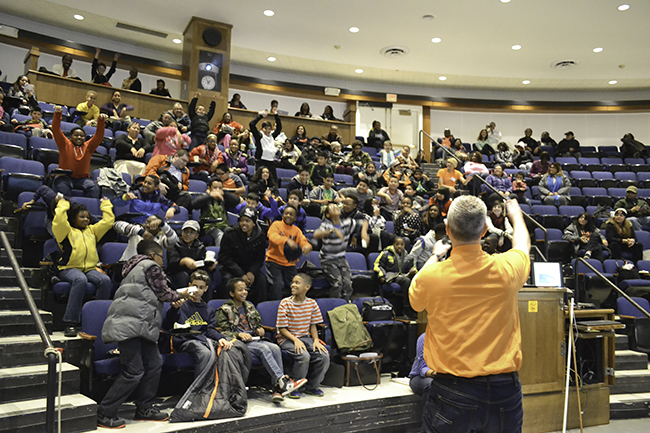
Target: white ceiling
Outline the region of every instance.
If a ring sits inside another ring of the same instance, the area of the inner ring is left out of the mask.
[[[380,83],[497,90],[541,90],[545,91],[650,89],[650,27],[647,22],[650,17],[650,0],[514,0],[505,4],[498,0],[344,0],[236,0],[155,0],[24,0],[0,3],[0,11],[50,25],[130,44],[180,54],[181,46],[173,43],[172,38],[181,37],[190,17],[197,16],[233,25],[231,62],[236,65],[349,80],[364,80]],[[117,21],[169,34],[165,39],[114,28]],[[409,53],[401,58],[386,58],[379,53],[381,49],[390,46],[408,47]],[[578,66],[556,70],[552,65],[564,60],[576,61]],[[616,8],[625,2],[632,7],[621,13]],[[275,11],[274,17],[266,17],[262,12],[267,9]],[[361,29],[356,35],[347,30],[353,25]],[[76,12],[86,18],[79,22],[72,17]],[[515,43],[523,46],[518,52],[510,49]],[[602,53],[593,53],[594,47],[603,47]],[[437,44],[430,42],[435,36],[443,41]],[[266,60],[270,55],[278,59],[272,63]],[[432,20],[421,19],[428,14],[435,16]],[[523,85],[521,80],[531,80],[530,85]],[[362,74],[354,73],[357,68],[364,69]],[[607,84],[611,80],[618,80],[616,85]],[[438,80],[444,75],[447,81]]]

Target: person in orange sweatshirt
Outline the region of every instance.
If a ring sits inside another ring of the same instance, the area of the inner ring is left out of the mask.
[[[297,215],[297,211],[295,207],[288,205],[285,208],[280,221],[276,221],[269,227],[268,234],[269,244],[266,256],[266,266],[267,272],[270,277],[271,283],[269,290],[269,300],[278,300],[282,298],[282,291],[284,287],[290,287],[291,282],[297,274],[296,262],[301,255],[306,255],[310,253],[313,248],[302,232],[294,223]]]
[[[79,127],[73,128],[70,132],[70,140],[61,131],[62,106],[55,106],[55,112],[52,123],[52,132],[59,151],[59,169],[72,171],[71,175],[58,175],[53,184],[53,190],[62,194],[67,197],[72,196],[72,189],[82,189],[85,197],[100,198],[101,190],[95,181],[91,178],[89,173],[91,157],[103,140],[106,115],[100,114],[95,135],[90,140],[85,141],[85,131]]]

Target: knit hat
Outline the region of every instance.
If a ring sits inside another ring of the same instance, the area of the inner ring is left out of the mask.
[[[624,208],[618,208],[614,211],[614,215],[616,215],[616,213],[621,212],[626,216],[627,216],[627,212],[628,213],[626,209]]]
[[[631,185],[627,187],[626,192],[636,193],[638,192],[638,188],[636,186],[632,185]]]
[[[198,222],[194,220],[189,220],[185,222],[182,227],[182,230],[185,230],[186,228],[190,228],[196,231],[196,232],[200,232],[200,227]]]
[[[244,207],[240,212],[239,216],[241,220],[242,217],[246,217],[252,220],[253,223],[257,223],[257,211],[255,208],[251,207]]]

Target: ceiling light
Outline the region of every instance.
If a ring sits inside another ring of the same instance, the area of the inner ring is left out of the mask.
[[[531,83],[531,81],[529,80],[524,80],[523,79],[522,84],[527,85]]]
[[[275,57],[271,56],[266,58],[268,59],[267,60],[270,62],[275,62],[277,59]]]
[[[80,15],[81,14],[76,14],[72,16],[77,20],[84,20],[84,16]]]
[[[434,38],[433,39],[432,37],[431,42],[436,43],[436,44],[441,42],[441,38],[437,37]]]
[[[176,44],[181,44],[182,42],[182,40],[178,38],[176,38],[171,41]]]
[[[432,20],[434,19],[434,15],[428,14],[427,14],[420,17],[424,20]]]
[[[503,3],[508,3],[512,0],[499,0]]]
[[[603,51],[603,48],[601,47],[597,47],[592,50],[595,53],[599,53]]]
[[[440,76],[438,79],[441,81],[443,81],[447,80],[447,77],[445,76]]]
[[[351,27],[350,26],[349,31],[353,33],[357,33],[361,30],[357,27]]]
[[[625,4],[621,4],[623,5],[618,6],[618,10],[621,11],[625,11],[629,9],[630,7],[630,5]]]
[[[359,69],[355,69],[355,73],[360,74],[364,72],[363,69],[357,68]]]
[[[619,82],[616,80],[610,80],[608,83],[611,85],[617,84]]]
[[[512,48],[512,50],[519,50],[523,47],[520,45],[514,45],[510,48]]]
[[[270,10],[266,10],[263,12],[265,16],[270,17],[274,16],[274,11]]]

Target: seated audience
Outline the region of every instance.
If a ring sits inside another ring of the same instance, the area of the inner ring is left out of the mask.
[[[249,183],[248,191],[256,193],[261,197],[266,195],[267,190],[270,190],[273,195],[279,196],[279,191],[277,188],[277,183],[275,179],[271,176],[271,172],[268,167],[264,166],[260,166],[256,168],[256,169],[254,174]]]
[[[163,112],[160,116],[158,120],[151,122],[147,125],[143,131],[143,136],[152,146],[155,142],[156,134],[159,128],[168,127],[173,120],[171,113],[167,112]]]
[[[112,288],[110,277],[96,269],[99,259],[97,249],[97,243],[111,228],[115,220],[111,202],[104,197],[99,205],[104,215],[100,221],[91,225],[90,215],[85,205],[70,202],[65,199],[60,199],[57,203],[52,226],[54,236],[62,252],[61,258],[56,264],[58,271],[58,277],[63,281],[71,284],[68,300],[63,320],[65,324],[64,336],[69,337],[76,337],[81,320],[81,312],[88,281],[96,287],[95,299],[110,299]]]
[[[429,205],[429,207],[424,215],[422,216],[423,232],[426,233],[433,230],[440,224],[444,224],[445,220],[444,216],[441,213],[441,208],[439,204],[435,203]]]
[[[240,203],[234,208],[234,212],[238,213],[245,207],[250,207],[256,209],[258,220],[263,221],[270,225],[276,219],[281,216],[278,210],[278,206],[277,202],[273,197],[270,191],[268,188],[264,197],[265,203],[269,203],[269,207],[261,203],[261,199],[259,195],[253,192],[248,193],[245,201]]]
[[[499,192],[507,196],[509,196],[512,192],[512,181],[508,175],[504,171],[504,167],[501,165],[494,165],[493,173],[486,178],[486,182]],[[488,197],[496,195],[491,191],[493,190],[488,190]]]
[[[318,153],[317,160],[317,164],[311,166],[310,173],[310,180],[314,186],[319,186],[323,185],[325,177],[331,175],[333,178],[333,171],[331,167],[327,164],[328,160],[328,154],[322,151]]]
[[[285,209],[287,205],[292,206],[297,209],[297,215],[296,219],[295,224],[304,233],[306,225],[306,219],[307,215],[305,209],[301,205],[305,202],[303,194],[300,190],[291,190],[288,194],[287,200],[287,204],[282,206],[277,209],[277,214],[275,218],[280,219],[283,214]]]
[[[263,269],[268,239],[265,233],[257,224],[257,210],[253,208],[245,208],[241,210],[238,223],[225,230],[218,256],[218,263],[223,282],[218,293],[219,298],[226,298],[228,290],[224,290],[225,282],[229,281],[234,278],[239,278],[243,279],[250,292],[250,301],[256,303],[267,300],[267,276]]]
[[[367,141],[369,147],[373,147],[379,150],[385,147],[383,145],[385,141],[390,140],[390,138],[386,131],[381,128],[381,124],[378,120],[374,120],[372,124],[372,128],[369,133]]]
[[[456,186],[459,181],[464,186],[467,182],[462,173],[456,169],[458,162],[455,158],[448,158],[446,161],[446,168],[438,170],[437,174],[438,180],[438,185],[447,187],[450,191],[452,195],[456,193]]]
[[[313,116],[311,112],[310,111],[310,107],[308,103],[305,102],[301,104],[300,111],[296,112],[295,117],[299,117],[312,118]]]
[[[248,173],[247,157],[240,151],[240,145],[237,139],[232,139],[228,148],[228,149],[222,152],[223,159],[232,174],[238,175],[242,180],[244,182],[249,182],[247,177]]]
[[[563,239],[569,241],[573,246],[575,256],[583,256],[587,259],[592,258],[602,261],[604,259],[603,250],[608,247],[608,242],[606,237],[595,224],[593,216],[586,212],[581,212],[567,227],[563,233]]]
[[[74,113],[78,117],[76,121],[77,124],[82,127],[87,125],[90,126],[96,126],[100,113],[99,107],[96,104],[97,93],[93,91],[88,91],[85,98],[85,101],[77,105],[76,110],[79,113]]]
[[[128,244],[123,254],[120,259],[121,262],[127,261],[137,254],[137,246],[143,239],[156,241],[164,250],[177,243],[178,239],[177,233],[161,218],[157,215],[149,215],[142,225],[135,223],[131,223],[124,221],[117,221],[112,225],[115,232],[128,238]]]
[[[357,209],[362,212],[366,201],[374,198],[374,194],[369,188],[368,183],[364,180],[360,180],[356,187],[350,187],[344,188],[338,191],[340,195],[346,197],[352,194],[354,194],[358,201]]]
[[[163,308],[163,302],[174,302],[189,298],[189,290],[175,292],[169,288],[163,266],[163,249],[153,241],[142,240],[138,247],[138,254],[125,264],[123,272],[124,277],[112,303],[102,330],[102,340],[107,343],[117,342],[122,371],[97,408],[98,426],[116,429],[126,427],[126,421],[117,416],[118,410],[137,388],[137,393],[133,396],[136,408],[135,419],[142,421],[166,421],[169,416],[152,405],[156,397],[162,365],[158,344],[162,319],[160,312]],[[154,293],[155,300],[144,297],[144,290]]]
[[[531,167],[530,172],[530,176],[538,183],[542,176],[546,174],[550,165],[549,160],[550,162],[550,156],[548,152],[544,151],[540,153],[540,160],[534,161]]]
[[[621,150],[624,158],[647,158],[650,156],[646,147],[644,144],[636,140],[635,139],[633,133],[626,133],[621,140],[622,143]]]
[[[475,149],[482,154],[487,155],[494,155],[495,151],[490,142],[488,134],[487,129],[482,129],[480,132],[476,142],[474,144]]]
[[[440,211],[441,217],[446,217],[450,206],[452,201],[450,190],[443,186],[437,190],[435,195],[430,198],[429,202],[429,206],[437,205]]]
[[[309,141],[309,137],[307,135],[304,125],[299,125],[297,126],[295,135],[291,137],[291,141],[294,145],[299,147],[301,149],[305,146],[306,146]]]
[[[117,60],[120,58],[120,54],[115,52],[111,67],[108,72],[104,75],[106,68],[106,64],[102,62],[99,62],[99,56],[101,52],[101,49],[97,48],[95,54],[92,64],[91,73],[92,83],[99,84],[104,84],[110,86],[109,82],[112,76],[116,71]]]
[[[555,157],[573,157],[578,158],[581,156],[580,149],[580,143],[576,140],[572,131],[565,132],[565,138],[560,141],[557,146],[555,150]]]
[[[114,90],[111,97],[111,101],[106,103],[99,108],[100,112],[106,114],[108,117],[108,125],[111,125],[113,131],[127,130],[127,127],[131,121],[131,117],[126,112],[131,111],[135,108],[130,105],[121,102],[122,98],[119,90]]]
[[[283,289],[288,289],[297,273],[296,264],[301,255],[308,255],[312,248],[310,243],[305,237],[300,228],[294,225],[297,214],[297,209],[289,205],[285,207],[281,221],[276,221],[269,227],[268,234],[269,245],[266,255],[266,268],[270,284],[268,296],[270,300],[282,299],[282,295]]]
[[[636,234],[631,222],[626,219],[627,215],[627,211],[623,208],[617,208],[614,212],[614,216],[610,217],[605,224],[606,230],[606,236],[613,259],[623,259],[623,253],[627,253],[635,263],[643,258],[643,245],[637,242]]]
[[[380,170],[386,170],[394,165],[397,160],[396,158],[399,152],[397,151],[393,151],[392,144],[390,140],[383,141],[383,149],[379,152],[380,160]]]
[[[541,151],[540,147],[540,143],[535,140],[532,136],[533,132],[531,128],[526,128],[524,132],[525,136],[518,140],[518,143],[523,143],[525,147],[525,150],[529,151],[533,155],[539,156]]]
[[[391,235],[385,231],[386,225],[386,220],[381,214],[379,203],[376,198],[366,200],[363,211],[363,215],[368,223],[368,231],[369,239],[367,249],[362,247],[362,251],[369,253],[381,251],[381,246],[385,243],[389,243]]]
[[[154,95],[171,98],[171,94],[169,93],[168,89],[165,88],[165,81],[161,79],[157,79],[156,82],[156,88],[152,89],[149,94]]]
[[[261,339],[265,334],[260,315],[252,303],[247,301],[248,291],[246,282],[241,278],[234,278],[228,281],[227,288],[230,298],[217,310],[216,317],[217,326],[228,337],[238,339],[244,342],[249,350],[260,359],[271,379],[273,390],[272,402],[278,403],[284,401],[284,396],[298,389],[308,382],[306,378],[295,381],[288,376],[284,374],[282,357],[280,347],[270,341]]]
[[[317,161],[317,156],[321,149],[320,144],[320,137],[312,137],[309,141],[301,150],[302,156],[305,161],[305,163],[310,164],[315,164]]]
[[[158,214],[162,210],[166,210],[165,219],[168,220],[172,219],[178,209],[175,203],[167,198],[158,191],[160,184],[160,179],[157,174],[146,175],[143,180],[140,188],[135,189],[131,192],[123,195],[122,201],[130,201],[129,212],[133,213],[144,214],[131,218],[131,222],[142,224],[149,216]]]
[[[146,167],[145,172],[145,176],[156,175],[160,180],[159,189],[162,194],[169,199],[191,211],[191,195],[187,192],[189,189],[189,171],[186,166],[189,161],[189,155],[186,149],[179,149],[171,156],[160,155],[152,157]]]
[[[405,243],[403,238],[399,236],[394,239],[393,244],[385,248],[376,259],[374,263],[373,269],[377,275],[378,279],[380,285],[395,283],[399,285],[401,290],[402,300],[401,311],[397,311],[398,315],[403,315],[410,319],[417,319],[417,315],[410,305],[408,292],[412,277],[417,273],[417,269],[414,264],[413,260],[405,250]]]
[[[176,151],[191,147],[191,138],[187,135],[183,134],[178,130],[178,126],[175,121],[171,121],[167,127],[162,127],[157,130],[155,136],[155,143],[152,154],[153,157],[162,156],[172,156]]]
[[[146,169],[145,154],[152,152],[152,147],[140,134],[141,126],[136,122],[131,122],[127,129],[127,134],[121,134],[115,139],[116,157],[114,168],[120,172],[127,173],[134,178],[143,175]]]
[[[482,161],[482,154],[478,152],[474,152],[470,155],[470,159],[465,163],[463,168],[465,175],[467,185],[471,195],[478,196],[481,194],[482,181],[477,177],[487,176],[490,172]]]
[[[276,321],[276,326],[278,330],[276,337],[281,349],[286,351],[293,360],[293,367],[290,375],[295,382],[307,377],[307,384],[303,389],[306,394],[320,397],[324,397],[324,392],[320,389],[320,385],[329,367],[330,360],[328,350],[320,341],[316,325],[323,322],[322,315],[316,301],[307,297],[307,293],[311,287],[311,278],[305,274],[297,274],[291,283],[292,295],[282,300],[279,306]],[[302,396],[300,391],[295,390],[289,394],[289,398],[298,399]]]
[[[328,134],[323,135],[321,138],[321,142],[326,146],[331,146],[332,142],[337,142],[342,145],[344,143],[343,138],[339,133],[339,128],[335,125],[331,125]]]
[[[367,152],[362,151],[362,143],[359,141],[354,141],[352,145],[352,150],[346,157],[345,161],[349,167],[351,167],[353,172],[352,175],[356,175],[362,171],[366,165],[373,162],[370,156]]]
[[[85,197],[100,198],[100,188],[90,176],[89,170],[91,158],[93,153],[101,143],[103,138],[105,115],[100,116],[95,135],[89,140],[85,142],[85,132],[79,127],[73,128],[70,132],[70,140],[61,131],[62,106],[55,106],[55,112],[52,123],[52,130],[59,153],[59,168],[63,170],[71,170],[71,175],[60,175],[55,178],[53,184],[53,189],[68,197],[72,196],[72,189],[82,189]]]
[[[506,168],[510,168],[514,167],[514,159],[515,155],[511,152],[506,142],[500,142],[497,147],[497,152],[495,156],[495,162],[496,162],[502,165],[504,169]]]
[[[18,99],[17,109],[19,113],[25,115],[29,114],[30,110],[38,106],[38,101],[35,93],[34,86],[30,84],[29,79],[26,75],[20,75],[10,88],[7,95],[9,97]]]
[[[269,113],[265,111],[259,112],[257,116],[249,123],[249,127],[254,138],[257,146],[255,153],[256,167],[261,166],[267,167],[272,178],[277,182],[277,174],[276,170],[275,157],[277,150],[275,143],[275,139],[279,136],[282,131],[282,125],[280,117],[277,112],[277,109],[272,109],[270,114],[275,117],[276,126],[275,130],[271,131],[273,126],[270,121],[266,120],[262,122],[262,131],[257,130],[257,124],[262,118],[266,118]]]
[[[190,116],[184,112],[182,104],[177,102],[176,104],[175,102],[171,111],[172,119],[177,125],[178,130],[182,133],[186,133],[190,130],[191,122]],[[196,98],[200,97],[200,93],[197,92],[194,97]]]
[[[428,231],[425,235],[421,236],[415,240],[408,256],[413,260],[413,264],[416,268],[418,270],[422,269],[427,261],[432,255],[434,246],[437,241],[443,239],[446,235],[446,228],[444,223],[440,223],[433,229]]]
[[[514,164],[515,167],[527,172],[531,170],[534,160],[533,155],[529,150],[525,148],[523,143],[517,143],[515,147]],[[540,150],[540,147],[535,148]]]
[[[14,132],[14,128],[11,121],[10,116],[8,111],[5,111],[4,107],[3,107],[5,95],[1,88],[0,91],[0,131],[5,132]]]
[[[80,79],[77,73],[71,66],[73,62],[72,56],[70,54],[66,54],[62,56],[61,63],[53,66],[52,71],[53,73],[62,77],[69,78]]]
[[[332,106],[328,105],[326,105],[322,114],[321,117],[323,120],[336,121],[340,121],[340,119],[337,119],[334,115]]]
[[[409,375],[409,385],[414,393],[422,397],[425,402],[428,400],[429,391],[435,372],[428,367],[424,358],[424,347],[425,333],[422,333],[419,337],[416,344],[416,357]]]
[[[388,221],[392,221],[393,215],[398,209],[404,193],[398,189],[399,185],[399,179],[396,177],[391,177],[388,182],[388,186],[381,188],[377,193],[377,195],[380,199],[381,215]]]
[[[191,179],[198,179],[208,183],[209,177],[215,173],[218,165],[224,163],[223,153],[219,149],[217,145],[217,136],[211,132],[207,137],[207,141],[203,144],[194,147],[189,153],[190,161],[199,164],[193,167],[193,172],[190,176]]]
[[[38,106],[31,109],[29,118],[21,122],[16,119],[12,119],[10,123],[8,132],[27,132],[33,137],[41,137],[51,139],[53,138],[53,134],[48,123],[43,118],[43,113],[41,108]],[[8,116],[7,117],[7,123],[9,123]],[[12,124],[15,128],[10,128]]]
[[[355,175],[352,169],[345,161],[346,157],[341,150],[341,144],[335,141],[331,143],[330,163],[335,172],[341,174],[346,174],[351,176]]]
[[[196,290],[190,293],[189,299],[182,299],[172,303],[172,308],[169,308],[162,322],[162,330],[173,331],[175,323],[189,325],[187,334],[181,335],[172,335],[168,337],[170,346],[177,352],[185,352],[190,354],[194,361],[194,378],[196,379],[210,363],[211,351],[207,345],[207,338],[211,339],[225,350],[229,350],[233,346],[228,337],[217,330],[216,311],[201,298],[208,289],[210,281],[210,277],[205,271],[199,270],[192,273],[190,277],[190,283]]]
[[[218,94],[214,95],[210,103],[209,109],[206,111],[205,107],[201,105],[196,105],[201,94],[196,92],[189,106],[189,114],[190,124],[189,128],[192,138],[192,146],[197,147],[205,143],[207,137],[210,130],[209,127],[209,123],[214,115],[216,101],[218,98]]]
[[[138,70],[136,66],[132,66],[129,72],[129,77],[124,80],[122,84],[121,88],[125,90],[130,90],[138,92],[142,92],[142,84],[138,77]]]
[[[646,226],[650,225],[650,208],[646,201],[637,197],[638,189],[636,186],[631,185],[626,188],[626,194],[625,198],[620,199],[614,204],[614,209],[623,208],[627,210],[627,220],[631,222],[635,230],[642,230],[642,225]]]
[[[462,162],[468,160],[469,156],[466,149],[463,145],[461,139],[455,139],[452,144],[450,150],[453,155]],[[415,164],[415,161],[412,162]]]
[[[206,261],[206,248],[203,243],[199,240],[200,227],[198,222],[194,220],[188,220],[183,224],[180,238],[177,243],[171,246],[168,251],[167,264],[168,275],[173,287],[177,289],[188,287],[190,280],[190,275],[197,270],[202,270],[212,273],[216,267],[216,262]]]
[[[232,116],[229,112],[225,112],[222,116],[221,121],[213,128],[213,132],[218,135],[219,144],[223,145],[225,149],[227,149],[231,140],[236,137],[244,131],[244,127],[239,123],[233,120]]]
[[[393,217],[395,235],[402,237],[405,240],[409,240],[409,246],[415,239],[421,235],[423,230],[421,221],[421,217],[419,213],[413,209],[413,202],[411,197],[405,195],[400,202],[400,209],[394,212]]]
[[[405,186],[404,193],[404,197],[409,197],[412,201],[412,206],[414,210],[420,213],[424,211],[428,206],[428,202],[422,197],[416,194],[413,183]]]
[[[494,201],[486,219],[487,228],[488,228],[487,238],[493,238],[497,244],[497,249],[500,253],[509,250],[512,246],[513,229],[505,213],[505,206],[503,202],[499,201]]]
[[[422,169],[418,167],[414,171],[410,179],[411,186],[413,187],[415,191],[418,196],[432,195],[435,192],[433,192],[436,188],[432,181],[423,173]]]
[[[230,226],[227,215],[227,209],[233,209],[239,202],[239,197],[235,194],[223,191],[223,185],[220,179],[215,178],[209,182],[207,193],[200,195],[192,200],[192,208],[200,210],[200,215],[199,222],[202,227],[202,235],[201,239],[203,243],[209,245],[220,246],[223,235],[226,229]]]
[[[401,162],[397,160],[386,170],[381,174],[380,183],[384,186],[388,186],[388,183],[391,177],[397,178],[399,182],[399,189],[403,191],[406,185],[410,184],[410,180],[407,173],[402,170]]]
[[[300,150],[297,146],[295,146],[291,140],[287,138],[279,152],[279,157],[280,161],[278,166],[282,168],[298,171],[298,166],[306,165]]]
[[[513,192],[516,196],[519,203],[522,204],[526,204],[531,205],[531,201],[527,198],[525,194],[528,189],[528,186],[525,180],[525,175],[523,171],[521,171],[516,173],[515,178],[513,182]]]
[[[232,98],[229,102],[229,107],[234,108],[243,109],[247,109],[245,105],[241,102],[241,98],[240,94],[236,93],[234,93]]]
[[[570,203],[570,197],[571,181],[563,172],[560,164],[555,162],[550,165],[547,173],[541,177],[538,187],[543,204],[550,205],[566,205]]]
[[[557,146],[557,142],[553,139],[550,136],[549,132],[545,131],[541,134],[540,140],[540,144],[542,145],[551,146],[555,150]]]
[[[326,174],[323,185],[315,187],[311,192],[309,198],[311,202],[307,209],[307,213],[312,216],[320,217],[324,211],[326,206],[332,203],[337,204],[343,201],[343,200],[339,193],[333,188],[334,184],[334,179],[332,174]]]

